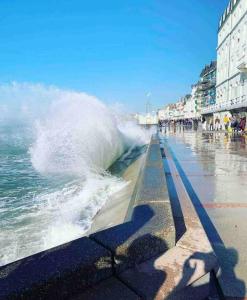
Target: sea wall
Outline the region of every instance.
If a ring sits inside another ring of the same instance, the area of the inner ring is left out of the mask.
[[[120,224],[88,235],[72,242],[42,252],[9,264],[0,268],[0,299],[68,299],[105,280],[112,280],[113,275],[119,274],[166,251],[175,246],[175,229],[163,166],[158,137],[153,136],[143,159],[141,168],[132,193],[124,221]]]

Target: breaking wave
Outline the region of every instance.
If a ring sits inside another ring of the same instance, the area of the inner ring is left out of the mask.
[[[0,135],[2,136],[1,145],[5,151],[0,154],[0,161],[4,162],[2,170],[4,177],[0,183],[3,187],[4,191],[0,207],[0,223],[1,227],[0,242],[0,264],[4,264],[17,259],[80,237],[90,228],[94,217],[110,197],[128,184],[120,178],[111,175],[107,170],[120,156],[123,161],[134,148],[149,142],[150,134],[136,126],[133,121],[127,121],[95,97],[79,92],[64,90],[52,86],[48,87],[40,85],[14,83],[0,86],[0,121],[2,128]],[[9,129],[10,123],[14,133],[10,138]],[[16,178],[11,186],[5,183]]]

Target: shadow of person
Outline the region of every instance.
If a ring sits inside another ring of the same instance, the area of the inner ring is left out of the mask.
[[[161,256],[155,257],[143,263],[135,265],[134,269],[129,269],[120,275],[120,278],[129,286],[134,286],[134,288],[141,299],[150,300],[156,299],[157,300],[163,299],[170,300],[204,300],[211,294],[211,287],[210,276],[207,276],[205,280],[201,282],[201,278],[212,270],[217,259],[213,253],[206,253],[196,252],[185,260],[183,264],[180,264],[180,260],[188,252],[186,251],[181,255],[169,261],[166,260],[165,255]],[[128,254],[132,256],[133,255],[132,251],[136,252],[136,244],[139,241],[137,240],[130,246]],[[164,259],[167,262],[162,266],[162,260],[164,263]],[[192,284],[197,281],[196,287]],[[179,280],[177,284],[175,282]]]
[[[223,299],[227,296],[235,297],[239,299],[245,298],[246,289],[244,281],[237,278],[234,270],[238,262],[238,253],[236,249],[232,248],[224,248],[222,252],[223,256],[219,259],[224,262],[217,271],[213,267],[214,263],[212,259],[216,256],[213,252],[207,253],[196,252],[187,259],[184,264],[182,278],[172,293],[167,299],[172,300],[189,300],[198,299],[196,300],[205,299]],[[204,274],[205,275],[200,277],[200,274]]]
[[[157,256],[156,256],[142,263],[136,260],[136,264],[131,268],[126,270],[122,273],[118,274],[121,280],[125,282],[129,287],[134,285],[137,293],[141,298],[139,299],[155,299],[156,295],[160,288],[166,281],[167,277],[165,270],[160,270],[155,267],[155,260]],[[151,234],[147,234],[133,241],[128,249],[127,256],[132,257],[138,256],[137,249],[143,246],[143,240],[152,240],[154,244],[158,245],[162,248],[167,248],[166,243],[161,239]]]
[[[143,204],[134,208],[130,221],[124,223],[93,234],[90,237],[111,251],[114,255],[114,265],[117,272],[121,272],[126,269],[134,266],[159,254],[168,250],[167,244],[161,239],[156,237],[152,232],[158,232],[161,236],[166,233],[163,233],[164,221],[161,217],[163,217],[163,212],[158,206]]]
[[[219,258],[220,267],[217,275],[217,279],[219,287],[219,292],[221,296],[228,296],[235,297],[242,300],[246,295],[246,286],[244,281],[236,277],[235,269],[239,261],[239,256],[238,251],[234,248],[228,248],[222,247],[216,251],[217,255]]]
[[[217,259],[213,252],[206,253],[200,252],[195,252],[184,262],[183,267],[182,276],[180,280],[174,289],[171,293],[166,299],[173,300],[195,300],[193,299],[201,300],[206,299],[211,293],[211,286],[210,273],[213,269],[216,263]],[[196,285],[193,284],[196,282]]]

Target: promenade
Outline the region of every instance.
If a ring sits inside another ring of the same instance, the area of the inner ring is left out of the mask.
[[[167,145],[171,152],[176,163],[177,168],[195,207],[210,241],[217,256],[221,267],[218,273],[219,284],[224,295],[230,299],[245,299],[246,295],[247,273],[247,242],[246,238],[247,218],[247,137],[242,135],[230,135],[225,133],[213,132],[204,132],[184,131],[180,129],[169,131],[161,135],[162,141]]]

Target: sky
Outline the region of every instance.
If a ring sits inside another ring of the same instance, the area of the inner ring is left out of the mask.
[[[197,82],[201,69],[212,60],[216,59],[217,31],[219,19],[229,0],[120,0],[56,0],[44,0],[40,1],[26,0],[0,0],[0,84],[16,81],[20,82],[41,83],[47,85],[54,85],[60,88],[82,91],[96,96],[108,104],[121,103],[130,111],[140,112],[145,110],[145,104],[148,97],[153,109],[175,101],[186,93],[190,93],[191,84]]]

